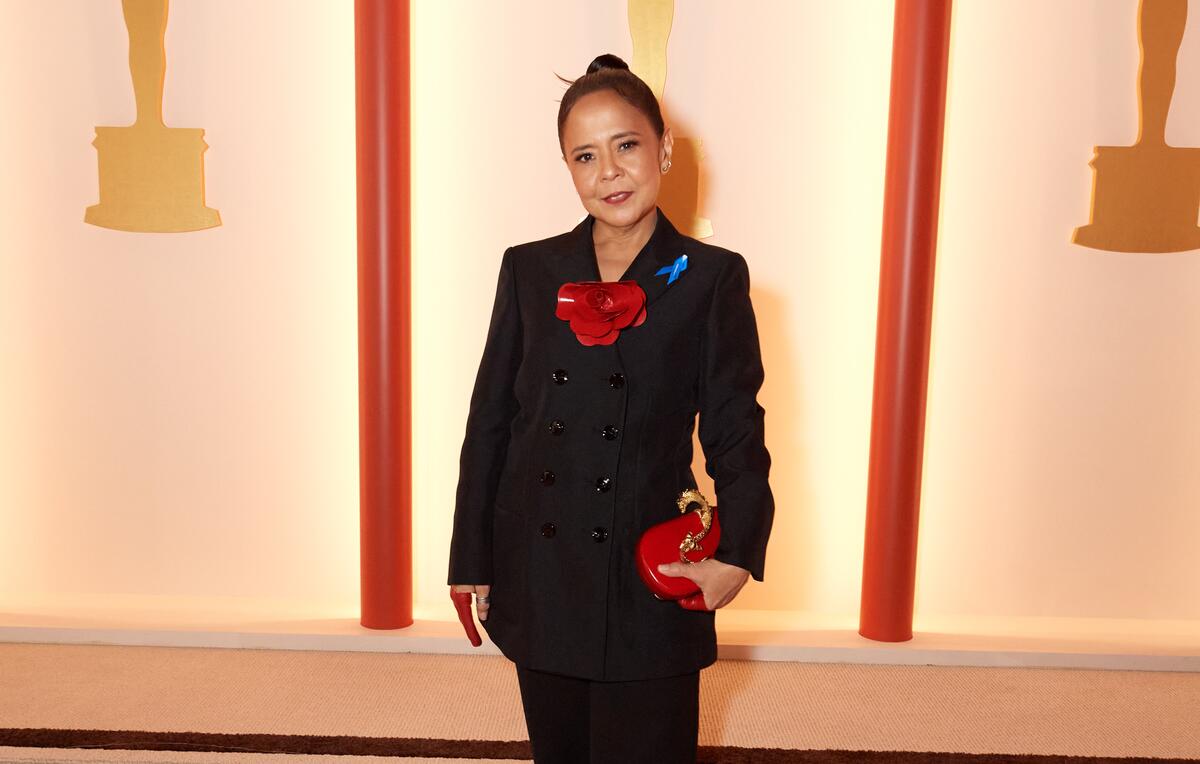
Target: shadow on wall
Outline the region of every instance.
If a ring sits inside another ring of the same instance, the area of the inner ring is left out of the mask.
[[[799,373],[794,358],[795,341],[787,332],[786,299],[755,280],[752,269],[751,290],[766,376],[770,381],[758,399],[766,411],[769,447],[774,445],[771,483],[776,505],[764,582],[745,588],[736,601],[736,609],[807,609],[814,599],[817,557],[807,549],[803,540],[815,538],[811,510],[814,503],[807,489],[813,482],[805,477],[806,459],[791,459],[785,464],[774,458],[777,454],[804,455],[803,444],[796,436],[803,431]],[[660,191],[659,206],[680,231],[697,239],[713,236],[713,224],[702,215],[712,183],[704,163],[701,139],[682,137],[694,134],[687,123],[665,118],[675,137],[671,168]],[[704,470],[705,461],[697,430],[693,435],[693,472],[706,496],[716,496],[711,479]]]
[[[800,540],[813,538],[812,498],[792,490],[780,490],[786,480],[788,489],[812,485],[803,475],[803,465],[793,460],[787,464],[773,463],[771,480],[776,506],[764,582],[745,588],[736,601],[737,609],[806,609],[813,601],[812,582],[816,582],[816,557],[805,548]],[[794,344],[786,331],[785,303],[782,297],[760,287],[752,276],[751,288],[765,368],[775,394],[758,398],[767,413],[768,433],[782,433],[781,437],[771,437],[777,453],[802,454],[802,442],[792,442],[787,434],[802,432],[797,373],[792,357]],[[714,235],[712,220],[702,216],[713,181],[705,164],[702,140],[687,122],[675,118],[663,102],[664,120],[674,135],[671,170],[663,177],[658,204],[680,232],[699,240]],[[705,460],[697,431],[693,433],[693,471],[704,493],[715,498],[715,489],[704,468]]]
[[[705,207],[701,194],[705,191],[702,142],[699,138],[687,137],[694,133],[686,124],[672,119],[667,122],[674,137],[670,172],[664,176],[659,198],[659,204],[669,218],[680,231],[693,238],[702,239],[713,236],[713,227],[710,220],[699,215]]]

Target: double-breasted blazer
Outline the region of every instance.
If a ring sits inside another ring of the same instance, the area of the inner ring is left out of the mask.
[[[567,282],[601,281],[593,244],[591,215],[567,234],[508,248],[503,254],[490,324],[471,399],[461,456],[449,564],[449,584],[491,584],[491,605],[485,629],[506,657],[527,668],[598,680],[619,681],[673,676],[708,666],[717,659],[713,611],[691,611],[653,597],[636,572],[633,549],[643,530],[680,514],[675,501],[681,489],[697,486],[691,467],[697,413],[706,470],[713,479],[722,534],[714,558],[746,569],[761,582],[775,503],[768,482],[770,459],[764,440],[764,409],[756,400],[764,375],[746,261],[740,254],[681,235],[658,209],[655,231],[619,280],[635,280],[646,294],[646,318],[641,325],[624,328],[612,345],[584,346],[555,311],[559,287]],[[688,265],[671,284],[658,271],[686,253]]]

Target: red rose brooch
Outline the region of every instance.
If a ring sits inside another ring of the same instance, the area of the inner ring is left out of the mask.
[[[558,291],[555,315],[559,318],[567,321],[580,343],[587,346],[613,344],[622,329],[642,324],[646,318],[645,293],[635,280],[615,282],[586,281],[582,282],[568,282],[562,285]]]

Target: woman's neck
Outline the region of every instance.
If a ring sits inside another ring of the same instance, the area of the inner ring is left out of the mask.
[[[652,208],[650,212],[629,226],[623,227],[611,226],[595,218],[592,228],[593,245],[598,258],[608,261],[631,261],[643,247],[653,234],[657,221],[657,208]]]

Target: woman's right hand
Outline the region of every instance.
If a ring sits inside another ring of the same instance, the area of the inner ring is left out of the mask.
[[[452,590],[459,593],[466,592],[470,592],[476,595],[474,600],[476,615],[481,622],[486,621],[490,604],[486,599],[490,594],[490,585],[485,584],[473,585],[460,584],[462,585],[452,585]],[[485,598],[483,602],[478,601],[480,597]]]

